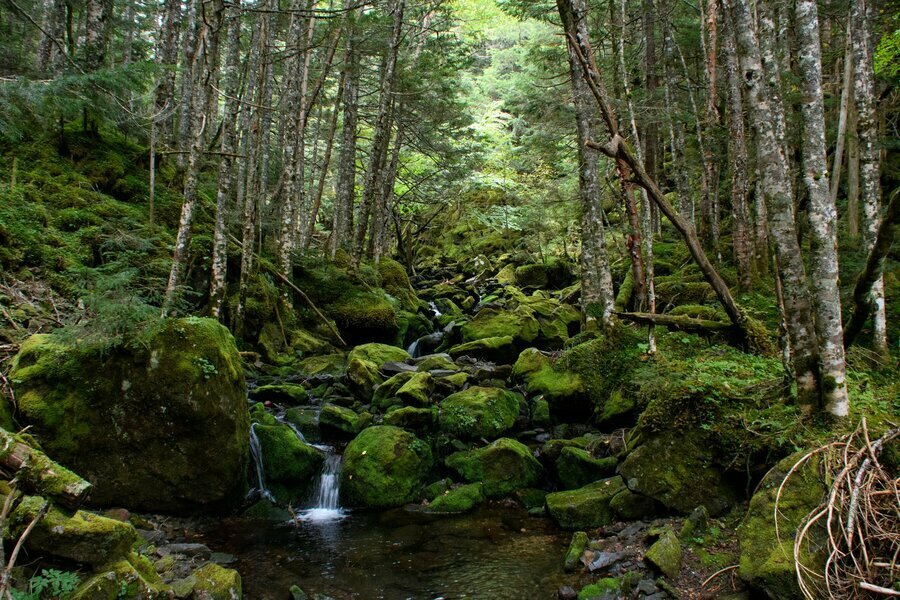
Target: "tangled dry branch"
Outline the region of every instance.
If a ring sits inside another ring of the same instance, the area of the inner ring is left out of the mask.
[[[878,459],[900,438],[900,428],[893,428],[875,440],[871,439],[865,418],[854,432],[838,441],[823,446],[803,456],[793,467],[783,481],[776,498],[775,518],[777,531],[781,493],[789,479],[813,456],[822,455],[825,481],[829,483],[829,491],[822,503],[802,519],[794,539],[794,559],[798,584],[808,600],[900,597],[900,591],[895,586],[900,577],[900,480],[896,467]]]

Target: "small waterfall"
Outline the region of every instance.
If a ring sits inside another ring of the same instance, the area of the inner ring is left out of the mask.
[[[346,516],[339,506],[340,476],[342,458],[333,447],[325,445],[313,445],[325,453],[325,459],[319,480],[311,495],[311,507],[296,515],[299,520],[317,522],[332,521]]]
[[[254,468],[257,478],[257,486],[248,493],[248,497],[257,491],[264,499],[274,503],[275,499],[273,495],[268,489],[265,484],[265,472],[262,451],[259,439],[255,429],[257,424],[253,423],[250,428],[250,450]]]
[[[433,301],[429,301],[429,307],[433,314],[433,318],[438,318],[442,316],[442,313],[438,308],[435,302]]]
[[[419,344],[419,340],[417,339],[410,344],[406,350],[409,355],[414,358],[417,358],[417,351]]]

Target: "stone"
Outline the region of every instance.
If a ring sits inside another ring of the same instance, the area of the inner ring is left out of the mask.
[[[433,430],[436,426],[438,419],[438,411],[434,408],[421,408],[408,406],[395,409],[388,412],[383,419],[384,424],[398,427],[416,432],[427,432]]]
[[[578,594],[577,600],[618,600],[622,591],[621,581],[616,578],[603,578],[581,589]]]
[[[239,600],[243,597],[241,577],[237,571],[230,569],[224,568],[214,563],[208,563],[194,572],[197,582],[194,588],[194,600]]]
[[[519,350],[512,336],[499,336],[495,337],[483,338],[477,340],[456,345],[449,349],[450,355],[455,359],[466,356],[478,359],[500,363],[508,363],[514,361]]]
[[[359,417],[353,410],[330,403],[327,403],[322,406],[319,418],[319,426],[321,430],[328,430],[345,434],[354,435],[359,429]]]
[[[618,462],[615,457],[595,458],[586,450],[574,447],[564,447],[555,463],[557,474],[564,489],[574,489],[582,487],[588,484],[611,476],[615,473]]]
[[[615,513],[610,507],[610,503],[616,495],[626,489],[624,481],[617,476],[590,484],[576,490],[557,492],[548,494],[546,498],[547,509],[552,518],[564,529],[588,529],[610,524],[614,521]]]
[[[398,506],[417,499],[424,485],[425,478],[432,466],[432,454],[429,445],[411,433],[397,427],[381,425],[367,428],[349,443],[345,451],[341,475],[341,494],[345,502],[352,506],[379,508]]]
[[[472,484],[463,485],[449,489],[435,497],[426,508],[426,512],[432,513],[455,514],[466,512],[473,509],[484,501],[485,496],[482,482],[470,483]]]
[[[455,453],[447,457],[445,464],[455,471],[467,481],[484,483],[484,493],[491,497],[504,496],[520,489],[532,486],[538,481],[542,470],[540,464],[534,457],[529,449],[519,442],[506,438],[500,438],[483,448]]]
[[[667,529],[665,533],[654,543],[650,547],[645,554],[645,560],[654,566],[667,577],[672,580],[677,580],[681,569],[683,552],[679,541],[675,533],[671,529]]]
[[[260,444],[266,484],[279,502],[288,503],[293,502],[304,495],[319,472],[324,461],[324,456],[321,451],[302,441],[290,427],[280,423],[274,426],[254,425],[254,431]]]
[[[71,596],[71,600],[115,600],[120,599],[169,600],[174,594],[172,588],[163,582],[145,558],[134,553],[130,553],[124,558],[106,564],[94,575],[82,583]]]
[[[707,530],[708,524],[709,514],[706,508],[702,505],[694,509],[688,517],[684,520],[680,534],[681,539],[690,539],[698,536],[702,534]]]
[[[259,402],[264,402],[268,401],[296,405],[306,404],[309,398],[307,390],[301,385],[295,384],[285,383],[283,384],[275,384],[260,386],[251,390],[249,394],[250,399]]]
[[[439,421],[441,430],[466,439],[495,438],[512,428],[520,411],[521,398],[518,394],[499,388],[473,386],[463,391],[452,394],[441,402]]]
[[[426,372],[417,372],[402,385],[395,393],[396,397],[405,405],[423,407],[431,406],[431,395],[434,389],[434,381],[431,375]]]
[[[580,565],[581,558],[588,545],[589,539],[587,533],[582,531],[576,531],[573,535],[564,560],[564,570],[568,572],[574,571],[578,569]]]
[[[584,411],[589,405],[586,395],[584,384],[578,374],[564,369],[552,363],[549,357],[535,348],[526,348],[519,356],[513,368],[513,375],[516,380],[524,383],[528,395],[539,395],[546,399],[550,405],[551,413],[564,414],[573,414]]]
[[[462,336],[463,342],[471,342],[487,338],[504,337],[512,337],[515,344],[523,346],[535,340],[538,335],[540,326],[537,320],[532,315],[488,307],[480,310],[475,317],[462,326]]]
[[[94,483],[89,502],[99,506],[122,506],[136,510],[185,513],[230,507],[242,497],[248,453],[250,423],[242,364],[235,342],[226,328],[213,319],[188,317],[165,320],[144,346],[107,349],[42,334],[28,338],[13,361],[10,378],[14,383],[20,425],[27,426],[52,458]]]
[[[356,359],[365,361],[374,364],[379,370],[383,364],[390,362],[404,362],[410,359],[410,355],[403,349],[398,347],[379,343],[369,343],[354,347],[347,356],[348,362]]]

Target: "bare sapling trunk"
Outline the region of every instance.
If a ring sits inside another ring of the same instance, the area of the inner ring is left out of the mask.
[[[830,195],[826,156],[825,115],[822,82],[822,67],[818,12],[816,0],[796,0],[795,32],[798,43],[798,67],[803,95],[801,110],[803,124],[802,147],[803,163],[802,177],[809,199],[807,212],[810,228],[810,276],[816,334],[818,343],[822,399],[826,411],[837,417],[848,416],[849,404],[846,382],[846,369],[841,321],[841,304],[839,284],[837,239],[837,209]]]

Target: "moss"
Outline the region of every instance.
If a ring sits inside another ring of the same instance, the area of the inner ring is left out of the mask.
[[[235,570],[224,568],[214,563],[210,562],[194,572],[193,576],[198,580],[193,592],[193,597],[197,600],[240,600],[242,596],[242,584],[240,574]]]
[[[436,354],[424,358],[416,363],[417,370],[421,372],[436,370],[446,370],[457,371],[461,368],[451,360],[446,355]]]
[[[645,554],[645,559],[670,579],[674,581],[678,579],[681,568],[683,552],[677,536],[671,529],[667,529],[663,535],[654,543],[650,547]]]
[[[589,539],[587,533],[583,531],[576,531],[573,535],[566,553],[564,560],[564,570],[569,572],[574,571],[579,567],[581,558],[588,545]]]
[[[432,455],[429,446],[412,434],[399,428],[390,426],[373,426],[362,431],[346,448],[341,475],[341,495],[349,505],[375,508],[397,506],[417,499],[424,484],[425,478],[432,465]]]
[[[594,458],[587,450],[571,447],[565,447],[561,452],[555,463],[557,474],[564,489],[573,489],[581,487],[614,474],[618,463],[616,457]]]
[[[714,321],[727,321],[727,317],[719,308],[711,306],[693,305],[681,305],[673,308],[669,313],[674,316],[687,316],[693,318]]]
[[[597,423],[601,425],[611,425],[613,426],[633,423],[638,408],[638,404],[634,395],[625,393],[620,389],[612,391],[607,399],[603,404],[596,417]]]
[[[518,489],[532,486],[540,479],[541,467],[528,448],[519,442],[506,438],[501,438],[481,449],[455,453],[445,460],[446,465],[461,475],[466,481],[483,483],[485,493],[489,496],[504,496]]]
[[[299,405],[307,403],[309,399],[308,391],[301,385],[286,383],[260,386],[250,391],[250,398],[259,402],[263,402],[267,401]]]
[[[590,484],[576,490],[551,493],[546,496],[546,504],[549,513],[559,526],[565,529],[586,529],[603,526],[612,523],[615,517],[614,511],[610,508],[610,502],[620,492],[626,489],[625,484],[621,477],[617,476]]]
[[[608,577],[599,579],[597,582],[586,586],[579,591],[577,600],[603,600],[609,597],[620,597],[622,584],[620,579]]]
[[[533,425],[541,427],[549,425],[551,421],[550,408],[549,402],[543,398],[534,399],[531,416],[531,422]]]
[[[409,311],[416,312],[420,303],[411,285],[407,274],[403,266],[398,262],[391,259],[382,257],[379,262],[378,267],[378,272],[381,286],[385,291],[399,300],[403,308]]]
[[[373,397],[374,392],[383,381],[383,379],[376,364],[365,360],[354,358],[348,361],[347,372],[347,376],[348,386],[355,396],[364,402],[369,402]]]
[[[485,497],[483,486],[481,482],[471,483],[472,484],[463,485],[450,489],[435,497],[426,508],[427,512],[433,513],[456,514],[466,512],[473,509],[484,501]]]
[[[347,357],[348,361],[356,359],[367,361],[373,363],[379,368],[387,362],[403,362],[411,358],[410,356],[404,349],[389,345],[378,343],[369,343],[357,346],[351,350]]]
[[[431,397],[434,387],[434,380],[430,374],[421,372],[416,372],[396,392],[396,397],[400,399],[405,405],[424,406],[431,406]]]
[[[131,525],[81,510],[72,513],[68,513],[54,506],[50,506],[44,518],[38,521],[27,540],[27,546],[33,551],[43,552],[59,557],[93,565],[104,564],[126,555],[137,540],[137,533]],[[25,496],[10,515],[9,534],[12,540],[17,538],[39,513],[46,500],[37,496]]]
[[[805,452],[799,452],[782,460],[765,476],[751,500],[747,513],[738,530],[740,546],[740,576],[750,585],[776,600],[799,600],[803,597],[796,580],[794,557],[794,539],[803,519],[820,504],[828,491],[821,474],[821,455],[815,455],[792,474],[788,482],[781,486],[787,474]],[[825,534],[823,528],[815,527],[808,534],[812,543],[804,548],[802,559],[805,566],[819,572],[824,565],[823,542]],[[776,534],[775,518],[775,502],[781,488],[777,511],[780,536]],[[816,549],[810,554],[810,548]]]
[[[515,277],[516,285],[523,288],[546,288],[548,284],[548,278],[547,271],[544,265],[535,264],[521,266],[515,269]]]
[[[408,406],[395,409],[390,411],[385,415],[383,420],[384,424],[398,427],[414,431],[427,432],[434,429],[438,420],[438,411],[434,408],[421,408]]]
[[[14,435],[0,428],[0,456],[4,457],[13,452],[17,444],[23,444],[29,447],[27,460],[21,465],[16,473],[16,480],[30,491],[57,499],[61,496],[70,502],[74,499],[83,499],[91,489],[91,484],[75,473],[53,461],[42,451],[38,448],[33,439],[26,435]]]
[[[326,429],[347,434],[355,434],[359,429],[359,417],[353,410],[330,403],[327,403],[322,406],[319,419],[320,428]]]
[[[250,410],[251,423],[265,425],[274,426],[278,425],[278,421],[272,414],[267,411],[262,403],[255,403]]]
[[[396,339],[400,329],[397,320],[397,311],[383,295],[375,293],[366,293],[356,295],[332,307],[328,313],[335,319],[343,338],[350,343],[371,342],[390,342]]]
[[[498,283],[505,285],[514,284],[516,281],[516,269],[514,265],[510,264],[503,267],[495,276]]]
[[[385,409],[400,402],[396,397],[398,390],[414,376],[414,372],[405,371],[396,374],[375,387],[372,397],[372,404],[380,409]]]
[[[493,439],[510,429],[514,424],[520,410],[521,397],[517,394],[498,388],[477,387],[477,386],[448,396],[440,403],[440,426],[443,431],[469,439],[485,438]]]
[[[720,515],[737,501],[737,493],[725,479],[720,471],[711,464],[709,453],[710,445],[703,434],[694,432],[684,433],[667,432],[651,436],[629,454],[618,470],[632,491],[654,499],[671,510],[687,515],[695,508],[702,505],[713,515]]]
[[[543,510],[547,493],[546,491],[536,488],[524,488],[516,491],[515,496],[522,504],[527,509],[530,511],[538,509]]]
[[[346,371],[346,360],[344,355],[340,354],[331,354],[327,355],[309,357],[296,364],[296,372],[310,377],[316,375],[323,374],[335,376],[342,376]]]
[[[280,424],[274,426],[268,425],[255,425],[254,430],[259,440],[262,452],[262,460],[265,471],[266,483],[279,502],[289,503],[295,501],[304,494],[315,477],[318,473],[325,458],[320,451],[301,441],[291,428],[286,425]]]
[[[118,600],[122,599],[163,600],[173,597],[171,588],[163,583],[153,568],[144,557],[131,553],[127,558],[112,562],[102,567],[97,574],[82,583],[72,596],[72,600]]]
[[[452,357],[457,358],[461,356],[469,356],[475,358],[504,364],[508,364],[514,360],[518,352],[518,348],[512,336],[505,336],[503,337],[491,337],[478,340],[457,345],[450,348],[449,352]]]
[[[513,376],[519,380],[524,382],[528,393],[534,395],[541,395],[550,403],[550,407],[555,413],[570,414],[584,408],[584,400],[585,388],[579,374],[556,367],[552,362],[550,358],[534,348],[528,348],[521,353],[513,368]]]
[[[148,342],[148,348],[122,348],[106,353],[95,347],[50,336],[35,336],[23,344],[10,372],[16,391],[20,421],[39,439],[46,450],[60,462],[96,482],[91,498],[98,504],[127,505],[131,508],[162,511],[186,511],[228,505],[239,498],[244,482],[249,440],[249,415],[241,360],[231,334],[215,320],[189,317],[164,321]]]
[[[532,315],[521,312],[500,310],[493,308],[482,308],[473,319],[463,325],[461,329],[463,342],[471,342],[487,338],[504,337],[512,337],[517,344],[528,344],[536,339],[540,330],[540,324]]]

